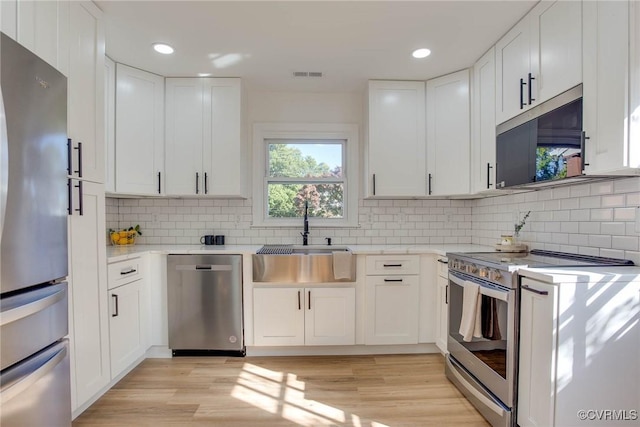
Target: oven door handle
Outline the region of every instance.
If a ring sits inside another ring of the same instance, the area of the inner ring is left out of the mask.
[[[509,291],[502,291],[490,288],[479,284],[480,294],[506,302],[508,302],[509,295]],[[464,282],[465,280],[453,274],[449,274],[449,280],[454,283],[464,288]]]

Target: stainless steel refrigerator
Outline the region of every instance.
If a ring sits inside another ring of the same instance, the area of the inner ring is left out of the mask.
[[[68,156],[67,145],[67,82],[64,76],[34,54],[0,32],[0,369],[0,423],[1,427],[20,426],[71,426],[70,366],[68,352],[68,295],[66,279],[68,272],[67,237],[68,192],[67,179]]]

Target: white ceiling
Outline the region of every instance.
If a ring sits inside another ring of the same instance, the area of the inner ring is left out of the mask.
[[[106,49],[109,56],[116,61],[166,76],[196,76],[200,73],[210,73],[216,77],[241,77],[249,87],[256,90],[341,92],[363,90],[368,79],[425,80],[470,66],[530,9],[537,1],[235,1],[96,1],[106,18]],[[158,40],[170,44],[177,50],[173,55],[166,56],[155,53],[150,46]],[[292,78],[293,71],[319,71],[325,74],[322,78]],[[411,51],[424,46],[432,50],[431,56],[422,60],[411,58]]]

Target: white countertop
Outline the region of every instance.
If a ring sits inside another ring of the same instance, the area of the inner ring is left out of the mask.
[[[611,283],[616,282],[621,283],[636,282],[640,282],[640,266],[618,266],[616,267],[582,267],[528,268],[519,269],[518,274],[522,276],[531,278],[543,282],[556,284],[565,283]]]
[[[262,245],[225,245],[221,246],[211,245],[134,245],[130,246],[107,246],[107,258],[110,263],[128,259],[144,253],[187,254],[255,254]],[[336,245],[340,246],[347,246],[353,254],[370,255],[393,254],[435,254],[444,256],[448,252],[495,252],[495,247],[471,244],[435,244],[433,245]]]

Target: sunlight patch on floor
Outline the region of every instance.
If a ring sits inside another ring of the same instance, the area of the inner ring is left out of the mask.
[[[313,400],[305,399],[305,383],[299,380],[295,374],[269,370],[249,363],[245,363],[236,384],[231,392],[231,396],[246,403],[295,423],[300,426],[307,426],[311,427],[318,426],[351,425],[355,427],[389,427],[384,424],[375,422],[364,424],[358,416],[353,414],[347,414],[341,409]]]

